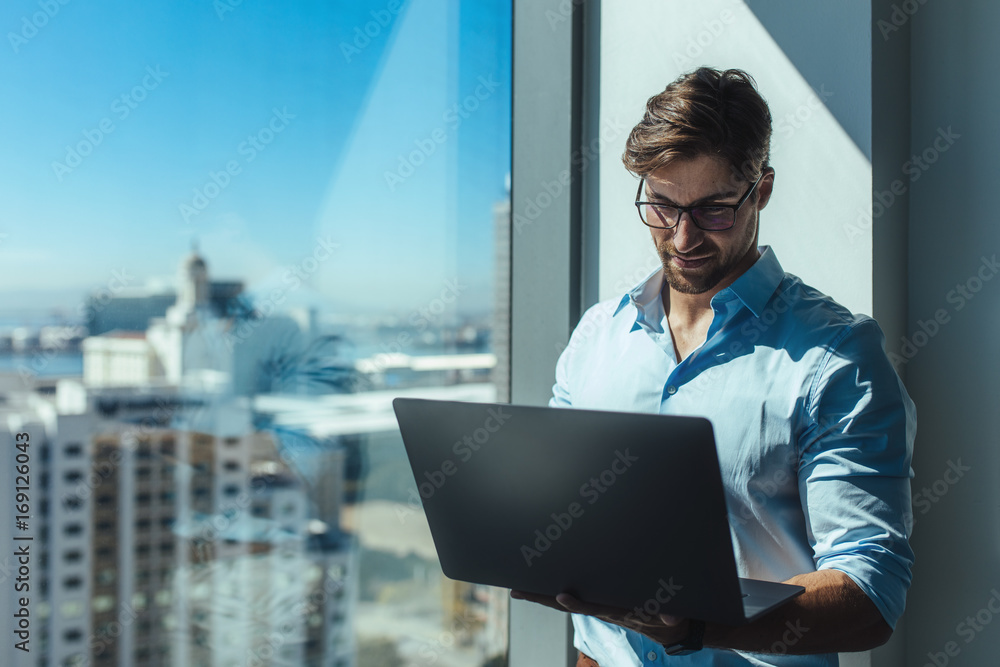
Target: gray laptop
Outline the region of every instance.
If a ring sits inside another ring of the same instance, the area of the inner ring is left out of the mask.
[[[398,398],[392,403],[444,574],[453,579],[549,595],[567,592],[587,602],[611,605],[647,614],[666,613],[732,625],[747,623],[804,591],[800,586],[738,578],[717,454],[710,422],[703,418]]]

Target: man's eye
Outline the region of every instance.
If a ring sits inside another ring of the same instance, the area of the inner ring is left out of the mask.
[[[727,215],[731,209],[724,206],[702,206],[697,209],[699,214],[709,217],[713,217]]]

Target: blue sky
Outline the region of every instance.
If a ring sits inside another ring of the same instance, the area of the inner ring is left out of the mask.
[[[163,0],[144,2],[14,1],[0,8],[0,120],[0,311],[23,306],[71,308],[86,290],[104,285],[122,269],[136,281],[172,279],[179,261],[196,238],[214,278],[245,280],[251,289],[284,288],[290,303],[314,298],[344,312],[418,309],[457,281],[464,306],[478,309],[490,298],[493,255],[492,204],[504,196],[504,177],[509,170],[510,0],[467,2],[428,0],[349,2],[345,1]],[[304,287],[291,289],[287,272],[296,265],[308,278]],[[322,250],[336,243],[328,260]]]

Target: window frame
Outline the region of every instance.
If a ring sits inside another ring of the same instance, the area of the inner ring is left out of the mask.
[[[595,136],[599,113],[600,1],[570,2],[563,0],[513,0],[512,155],[510,248],[511,304],[510,359],[511,403],[545,405],[550,399],[556,361],[586,306],[597,301],[598,177],[597,160],[580,160],[587,138]],[[570,616],[528,602],[510,601],[509,667],[575,666],[576,660]],[[539,209],[533,218],[526,212],[530,202]],[[557,195],[552,195],[554,181],[564,185]]]

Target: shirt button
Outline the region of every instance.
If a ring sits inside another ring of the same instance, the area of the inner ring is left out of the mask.
[[[676,386],[670,384],[667,388],[667,393],[671,395],[676,394],[677,390]]]
[[[657,652],[650,650],[647,655],[647,659],[650,661],[655,661],[657,658]]]

